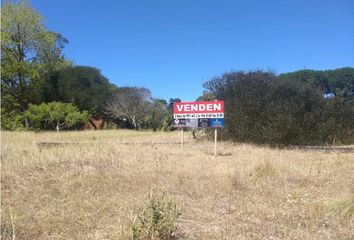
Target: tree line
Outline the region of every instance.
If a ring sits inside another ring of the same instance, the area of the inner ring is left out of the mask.
[[[204,84],[206,91],[200,99],[219,99],[225,101],[225,127],[221,132],[221,138],[260,144],[281,145],[315,145],[339,143],[344,144],[354,143],[354,68],[347,67],[328,71],[303,70],[291,73],[277,75],[272,72],[258,71],[245,72],[241,71],[233,71],[214,78]],[[326,97],[328,93],[331,93],[330,97]]]
[[[63,56],[63,49],[69,41],[60,34],[47,30],[43,23],[43,16],[30,6],[26,0],[15,3],[6,0],[1,7],[1,87],[1,129],[5,130],[28,129],[82,129],[85,123],[89,122],[91,118],[102,119],[107,122],[114,122],[118,126],[139,129],[137,128],[168,129],[172,120],[170,116],[169,105],[165,100],[153,98],[149,89],[137,87],[118,87],[110,82],[97,68],[88,66],[77,66]]]
[[[171,97],[169,101],[154,98],[150,90],[142,87],[128,86],[119,87],[113,84],[96,67],[75,65],[63,55],[63,48],[70,42],[60,34],[47,29],[43,23],[43,16],[32,8],[26,0],[15,3],[5,1],[1,6],[1,129],[6,130],[28,129],[41,130],[82,129],[92,118],[101,119],[113,126],[136,129],[170,130],[173,122],[172,115],[173,103],[182,99]],[[239,141],[275,145],[305,145],[331,143],[354,143],[354,68],[346,68],[324,71],[304,70],[278,75],[272,72],[262,71],[231,71],[211,79],[204,84],[205,91],[197,100],[207,101],[216,99],[225,101],[225,127],[221,132],[221,138]],[[95,128],[100,128],[91,121]]]

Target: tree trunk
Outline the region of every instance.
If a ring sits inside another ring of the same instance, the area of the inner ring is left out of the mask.
[[[26,116],[25,118],[25,126],[26,130],[29,130],[29,120]]]
[[[133,125],[135,130],[138,130],[137,122],[136,117],[133,117],[132,119]]]
[[[21,98],[20,100],[21,112],[24,114],[26,110],[26,107],[24,102]],[[26,116],[24,119],[25,127],[26,130],[29,130],[30,125],[29,120]]]

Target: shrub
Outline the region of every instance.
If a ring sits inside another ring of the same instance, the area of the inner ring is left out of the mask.
[[[124,239],[128,238],[133,240],[144,239],[162,239],[160,240],[174,239],[176,235],[176,224],[179,214],[177,210],[176,204],[171,200],[164,194],[161,195],[151,192],[148,200],[145,206],[139,209],[138,214],[132,217],[129,224],[128,229],[128,233],[123,233],[121,237]]]
[[[20,106],[11,95],[7,94],[8,95],[4,94],[1,97],[1,129],[4,130],[23,130],[24,128],[23,126],[24,118],[23,114],[20,109]],[[2,88],[2,92],[3,94],[3,90]]]
[[[234,189],[236,190],[240,190],[240,191],[248,189],[247,188],[247,184],[245,184],[245,182],[242,178],[239,172],[235,169],[233,172],[233,174],[231,176],[231,183]]]
[[[338,198],[334,200],[327,205],[327,208],[328,210],[331,214],[340,216],[344,218],[354,218],[354,194],[347,198]]]
[[[265,160],[264,162],[257,165],[255,167],[253,171],[250,175],[252,176],[259,177],[271,177],[276,175],[277,173],[277,169],[269,160]]]

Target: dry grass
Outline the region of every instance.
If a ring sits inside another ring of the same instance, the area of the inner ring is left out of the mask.
[[[2,132],[1,163],[1,227],[2,239],[117,239],[132,214],[143,206],[152,190],[167,194],[176,203],[179,212],[178,225],[179,238],[190,239],[354,239],[354,221],[353,214],[344,214],[345,209],[352,209],[353,204],[347,196],[354,196],[354,153],[326,153],[295,150],[280,150],[241,144],[221,143],[217,146],[221,155],[214,159],[212,142],[193,142],[192,137],[187,134],[185,147],[182,152],[178,144],[160,144],[164,142],[177,142],[180,138],[179,132],[162,133],[124,131],[106,131],[64,132],[57,133]],[[70,144],[58,145],[38,146],[37,142],[64,142]]]

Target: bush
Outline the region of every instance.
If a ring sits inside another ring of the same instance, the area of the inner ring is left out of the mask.
[[[353,193],[350,197],[346,198],[338,198],[334,200],[327,205],[327,209],[331,214],[339,216],[345,218],[353,218],[354,220],[354,195]]]
[[[176,235],[176,224],[179,214],[177,210],[176,204],[164,194],[160,195],[153,193],[149,194],[149,199],[145,206],[139,209],[138,214],[131,219],[128,228],[128,232],[122,233],[121,239],[127,239],[127,238],[135,240],[138,239],[162,239],[160,240],[169,239],[174,239]]]
[[[4,130],[22,130],[24,129],[23,125],[24,119],[23,113],[21,112],[20,107],[19,105],[11,95],[7,94],[8,95],[4,94],[1,97],[1,129]]]
[[[22,130],[24,129],[23,124],[24,118],[22,114],[16,111],[6,111],[1,108],[1,129],[4,130]]]
[[[253,171],[249,174],[252,176],[259,177],[259,178],[266,177],[273,177],[277,175],[278,171],[276,167],[268,160],[264,160],[264,162],[259,164],[255,166]]]

